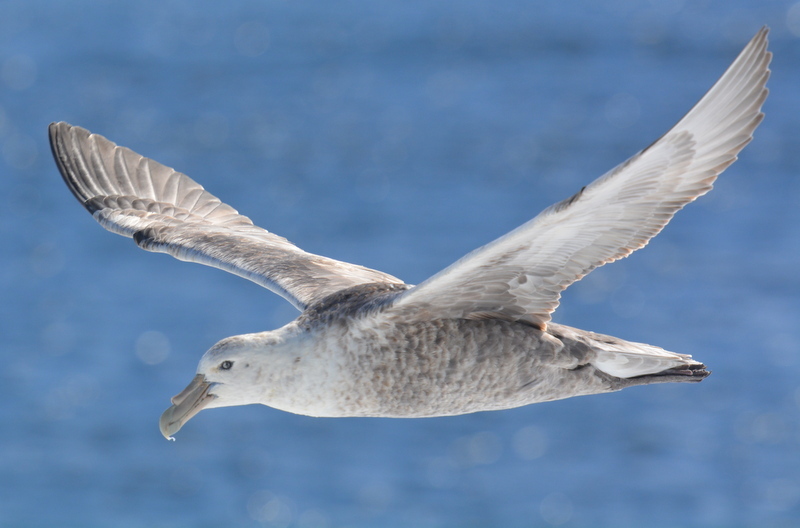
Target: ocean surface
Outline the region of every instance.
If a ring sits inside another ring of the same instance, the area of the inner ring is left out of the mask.
[[[800,3],[771,0],[544,2],[515,0],[99,1],[5,0],[0,9],[0,527],[354,527],[797,527],[800,520]],[[64,186],[49,152],[46,130],[50,122],[68,120],[186,173],[255,222],[313,252],[372,267],[416,283],[532,217],[652,142],[689,110],[763,24],[771,25],[772,75],[765,119],[752,142],[709,194],[685,208],[649,246],[628,259],[597,270],[565,293],[556,321],[693,355],[714,372],[704,383],[650,386],[503,411],[434,419],[313,419],[258,406],[203,411],[169,443],[159,435],[158,417],[191,378],[201,354],[222,337],[276,328],[298,315],[280,296],[226,273],[139,250],[131,241],[103,231]]]

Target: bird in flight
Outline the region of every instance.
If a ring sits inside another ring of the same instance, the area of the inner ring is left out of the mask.
[[[84,129],[62,122],[49,125],[49,138],[56,163],[71,192],[105,229],[133,239],[140,248],[223,269],[252,281],[284,297],[302,313],[294,321],[276,330],[224,338],[201,357],[194,379],[172,402],[160,419],[160,431],[168,439],[201,409],[258,403],[295,413],[313,416],[431,417],[503,409],[575,396],[615,391],[631,386],[667,382],[700,381],[708,375],[705,365],[686,355],[550,322],[563,290],[599,266],[624,257],[647,244],[683,206],[709,191],[717,176],[735,161],[763,117],[760,109],[766,98],[770,59],[766,27],[759,31],[704,97],[675,126],[649,146],[565,200],[548,207],[536,217],[415,286],[383,272],[305,252],[286,239],[257,226],[187,176]]]

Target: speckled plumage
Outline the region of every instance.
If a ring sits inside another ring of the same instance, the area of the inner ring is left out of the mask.
[[[346,323],[351,336],[344,354],[348,376],[340,394],[342,416],[383,416],[406,417],[452,415],[485,410],[497,410],[578,395],[605,392],[619,388],[610,377],[594,368],[586,369],[592,351],[586,346],[568,347],[547,333],[530,326],[501,320],[434,320],[426,322],[394,324],[379,318],[379,325],[354,320]]]
[[[703,365],[685,356],[662,351],[673,366],[659,369],[660,373],[627,379],[612,376],[595,367],[598,351],[611,344],[629,349],[636,346],[661,351],[656,348],[551,323],[545,332],[529,324],[496,319],[437,319],[408,323],[394,315],[390,302],[400,294],[372,284],[355,287],[334,302],[309,310],[290,326],[292,335],[303,335],[306,340],[288,369],[276,377],[294,381],[284,392],[298,397],[273,405],[284,410],[319,416],[356,416],[423,417],[461,414],[485,410],[497,410],[580,395],[616,391],[628,386],[673,381],[700,381],[708,374]],[[306,361],[325,363],[325,375],[297,368],[297,364]],[[319,405],[306,394],[325,393],[324,404]],[[314,380],[310,383],[300,372],[307,373]],[[256,343],[262,334],[255,334]]]
[[[657,141],[562,202],[557,203],[510,233],[471,253],[416,287],[386,273],[308,253],[286,240],[259,227],[185,175],[82,129],[61,122],[50,126],[51,147],[61,174],[74,195],[104,228],[132,239],[143,249],[167,253],[179,259],[214,266],[246,278],[281,295],[303,312],[295,321],[277,330],[223,339],[203,355],[194,379],[161,417],[161,431],[167,438],[202,408],[258,403],[308,415],[414,417],[449,415],[506,408],[651,383],[701,380],[709,374],[702,363],[660,348],[554,324],[549,319],[559,303],[561,291],[597,267],[624,257],[647,244],[682,207],[710,190],[716,177],[734,161],[761,121],[771,56],[767,49],[767,29],[763,27],[698,104]]]

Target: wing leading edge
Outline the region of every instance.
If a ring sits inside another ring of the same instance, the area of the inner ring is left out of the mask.
[[[391,309],[405,319],[428,318],[433,314],[439,318],[469,318],[494,317],[527,322],[544,329],[558,305],[561,291],[597,267],[621,258],[642,247],[664,227],[679,209],[710,190],[716,177],[735,160],[763,118],[761,107],[766,98],[771,54],[767,49],[767,27],[759,31],[705,96],[668,132],[652,144],[566,200],[549,207],[529,222],[471,253],[399,297]]]

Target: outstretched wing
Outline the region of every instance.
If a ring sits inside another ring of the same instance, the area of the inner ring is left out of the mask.
[[[767,96],[766,84],[771,53],[767,51],[767,28],[762,28],[712,88],[682,120],[656,142],[566,200],[548,208],[532,220],[489,244],[470,253],[455,263],[399,297],[392,309],[405,318],[462,318],[497,317],[527,322],[544,329],[559,301],[561,291],[597,267],[621,258],[642,247],[665,226],[679,209],[710,190],[716,177],[737,159],[737,154],[751,140],[753,131],[764,117],[760,110]]]
[[[118,234],[133,238],[140,247],[149,251],[167,253],[179,259],[217,267],[248,279],[281,295],[301,310],[335,292],[358,284],[381,282],[403,284],[400,280],[382,272],[304,252],[287,240],[254,225],[251,220],[206,191],[189,177],[86,130],[62,122],[50,124],[49,130],[51,147],[60,172],[73,194],[103,227]]]

